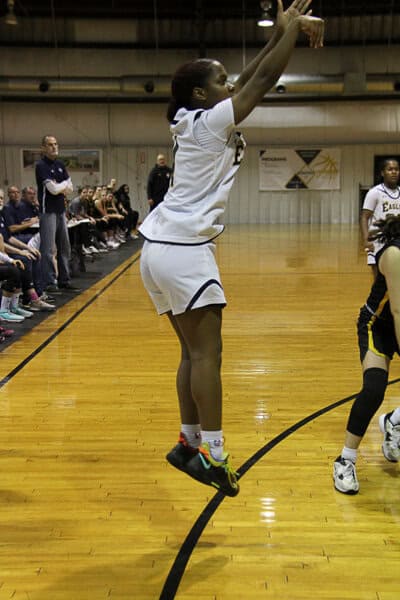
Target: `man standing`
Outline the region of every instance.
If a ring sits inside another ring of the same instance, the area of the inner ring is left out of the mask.
[[[162,202],[170,184],[170,180],[172,173],[172,169],[167,165],[165,156],[162,154],[158,154],[156,164],[150,172],[148,177],[147,188],[148,201],[150,206],[150,212],[161,202]]]
[[[68,291],[80,291],[70,283],[69,261],[71,252],[66,219],[66,194],[73,191],[72,182],[63,163],[58,158],[58,143],[55,137],[51,135],[45,135],[42,140],[42,151],[43,157],[36,165],[36,179],[38,191],[38,197],[40,208],[40,250],[42,257],[42,271],[45,290],[50,293],[57,293],[59,288]],[[54,253],[55,249],[57,253],[58,279],[56,273],[54,261]]]

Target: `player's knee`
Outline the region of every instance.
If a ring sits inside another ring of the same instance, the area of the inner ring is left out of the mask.
[[[372,418],[383,402],[388,379],[388,372],[383,369],[371,368],[365,371],[363,377],[363,387],[356,399],[351,409],[347,426],[347,430],[354,435],[360,436],[364,435]]]

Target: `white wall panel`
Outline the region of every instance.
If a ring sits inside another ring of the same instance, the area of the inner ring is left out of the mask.
[[[359,185],[371,186],[373,182],[373,163],[375,154],[400,154],[400,144],[342,146],[342,166],[341,189],[337,191],[323,191],[295,190],[279,192],[260,192],[258,188],[258,157],[261,146],[249,146],[232,191],[228,208],[224,216],[224,223],[290,223],[294,224],[307,223],[357,223],[359,216]],[[112,177],[116,177],[118,186],[126,183],[130,186],[133,203],[143,219],[148,211],[146,188],[147,175],[152,167],[159,152],[165,153],[170,165],[172,161],[171,147],[161,145],[157,146],[103,146],[103,179],[107,181]],[[0,168],[1,178],[5,187],[12,183],[21,185],[21,146],[2,146],[0,150]]]
[[[400,153],[399,135],[400,108],[397,102],[365,103],[347,102],[338,104],[328,103],[299,106],[267,106],[258,108],[242,129],[248,143],[246,155],[232,192],[228,209],[224,217],[225,223],[354,223],[358,221],[359,203],[359,184],[371,185],[373,181],[373,154]],[[132,196],[142,218],[147,213],[146,180],[158,152],[166,152],[170,165],[172,161],[170,136],[165,116],[165,105],[126,104],[96,104],[4,103],[0,104],[0,183],[21,184],[21,163],[20,150],[24,147],[39,147],[41,137],[47,132],[58,136],[61,148],[101,148],[103,152],[103,174],[105,179],[115,176],[119,184],[128,183],[132,191]],[[329,192],[299,190],[284,192],[259,192],[258,187],[258,151],[271,147],[313,147],[333,146],[342,148],[341,177],[341,190]]]

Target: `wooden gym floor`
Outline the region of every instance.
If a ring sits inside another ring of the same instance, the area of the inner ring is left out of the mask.
[[[344,431],[351,400],[360,388],[361,378],[355,330],[356,317],[369,289],[371,277],[360,249],[357,226],[229,226],[218,242],[218,258],[228,301],[223,328],[224,431],[234,464],[241,472],[241,493],[236,499],[224,498],[173,469],[163,457],[177,440],[179,421],[174,385],[179,350],[166,318],[158,318],[140,282],[139,252],[126,260],[115,271],[63,307],[1,354],[0,537],[0,600],[311,600],[399,600],[400,535],[399,466],[385,462],[380,449],[381,438],[375,418],[362,444],[358,466],[361,493],[350,498],[334,491],[332,481],[332,462],[342,448]],[[394,360],[383,412],[400,403],[400,360]]]

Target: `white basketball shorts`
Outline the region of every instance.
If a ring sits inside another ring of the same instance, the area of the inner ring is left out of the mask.
[[[376,264],[375,253],[370,251],[368,251],[367,256],[367,264],[370,265],[374,265]]]
[[[189,246],[149,242],[145,241],[142,249],[140,267],[143,283],[160,315],[171,310],[173,315],[181,314],[188,310],[200,308],[209,305],[226,305],[226,301],[215,256],[215,244],[211,242],[206,244]]]

